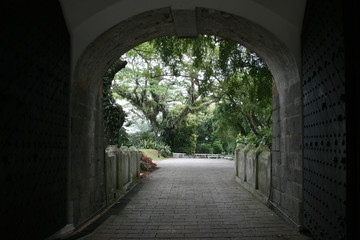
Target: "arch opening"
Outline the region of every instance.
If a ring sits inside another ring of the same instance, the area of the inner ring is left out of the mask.
[[[197,34],[204,34],[220,36],[239,43],[257,53],[268,65],[273,75],[276,87],[273,93],[273,130],[271,203],[281,212],[297,225],[302,226],[302,98],[299,71],[295,58],[287,48],[271,33],[260,26],[241,17],[211,9],[197,8],[193,11],[189,10],[183,10],[183,14],[194,16],[196,25],[188,32],[180,32],[171,8],[163,8],[143,13],[120,23],[107,31],[95,40],[84,52],[76,64],[71,87],[71,102],[70,113],[71,117],[70,150],[70,184],[68,206],[71,210],[68,219],[75,225],[79,225],[88,219],[106,206],[106,202],[103,184],[103,157],[102,98],[102,78],[106,70],[124,53],[142,43],[158,37],[194,34],[195,29]],[[299,191],[290,191],[297,188]],[[93,201],[85,201],[89,198]]]
[[[104,78],[104,113],[105,143],[109,145],[108,137],[112,139],[112,143],[119,146],[126,145],[133,145],[139,148],[163,149],[165,157],[171,154],[160,146],[165,146],[178,155],[210,154],[233,155],[236,147],[236,141],[246,144],[263,145],[271,149],[272,136],[271,132],[272,98],[273,78],[264,61],[251,51],[239,44],[216,36],[199,35],[195,38],[182,38],[174,37],[158,38],[140,45],[121,56],[107,72]],[[108,105],[108,97],[119,102],[127,114],[127,118],[121,137],[109,132],[118,121],[114,121],[112,116],[119,116],[110,112],[118,104]]]

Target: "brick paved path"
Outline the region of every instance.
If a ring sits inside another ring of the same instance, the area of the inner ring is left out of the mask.
[[[263,204],[258,201],[235,181],[233,175],[233,161],[216,159],[169,159],[157,163],[161,168],[152,174],[150,178],[141,189],[117,215],[111,216],[90,235],[84,238],[88,240],[123,239],[137,238],[142,239],[245,239],[264,239],[269,240],[293,239],[297,240],[310,238],[300,234],[297,230],[275,214]]]

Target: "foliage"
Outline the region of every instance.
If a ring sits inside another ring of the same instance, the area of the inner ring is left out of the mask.
[[[191,39],[185,39],[174,37],[163,37],[140,45],[121,57],[128,62],[127,67],[117,74],[114,80],[113,89],[119,97],[126,99],[141,112],[138,118],[145,118],[151,123],[154,138],[157,142],[164,141],[175,152],[185,152],[189,154],[205,150],[219,153],[225,151],[231,154],[236,144],[236,139],[247,142],[271,144],[271,117],[272,85],[272,77],[268,68],[259,56],[239,44],[222,38],[211,36],[201,36]],[[214,102],[218,103],[209,111],[203,111]],[[137,141],[150,138],[136,137]]]
[[[216,154],[222,154],[224,151],[223,146],[220,140],[216,140],[212,143],[213,153]]]
[[[221,142],[222,144],[223,151],[225,151],[232,154],[236,146],[236,139],[239,133],[245,135],[251,131],[246,121],[238,111],[233,107],[229,101],[224,100],[221,102],[217,103],[215,108],[213,112],[213,117],[211,122],[212,124],[214,138],[216,136],[217,140]]]
[[[255,146],[257,147],[261,145],[264,145],[269,147],[270,149],[272,145],[272,128],[262,128],[258,135],[256,135],[252,132],[246,135],[243,135],[239,134],[236,141],[238,142],[236,143],[241,143],[246,145],[250,144]]]
[[[137,124],[138,131],[131,133],[128,134],[128,137],[134,146],[140,146],[140,141],[143,140],[150,140],[155,141],[155,135],[151,128],[151,126],[142,124],[140,125]]]
[[[262,128],[268,125],[268,120],[271,113],[268,106],[271,106],[272,94],[272,75],[264,62],[254,53],[235,42],[211,36],[200,36],[196,38],[184,40],[174,37],[167,37],[156,39],[154,45],[159,51],[164,62],[172,67],[174,72],[177,72],[177,65],[183,61],[182,52],[191,52],[194,60],[191,64],[201,70],[204,76],[200,85],[201,92],[213,93],[212,96],[218,99],[227,101],[243,118],[251,131],[258,136],[258,127]]]
[[[164,136],[164,137],[166,141],[170,145],[173,150],[173,152],[181,152],[185,153],[189,155],[194,154],[196,150],[197,138],[196,130],[197,128],[197,124],[195,120],[190,118],[186,118],[180,125],[177,129],[169,133],[168,135]]]
[[[194,113],[201,110],[210,105],[213,99],[208,98],[198,90],[201,80],[201,76],[198,69],[195,68],[187,62],[183,61],[178,67],[177,75],[173,75],[170,68],[163,63],[157,51],[150,42],[148,42],[140,45],[127,53],[123,57],[128,63],[127,67],[120,72],[116,74],[113,86],[114,90],[118,96],[129,101],[135,107],[141,112],[141,117],[148,118],[157,139],[157,133],[167,133],[176,129],[186,117],[189,113]],[[190,59],[192,57],[183,52],[183,57]],[[174,105],[179,107],[174,109]]]
[[[143,139],[145,140],[140,140],[138,148],[139,146],[139,148],[150,149],[154,149],[158,148],[155,146],[157,145],[155,141],[149,140]]]
[[[196,153],[214,153],[219,154],[223,152],[223,145],[219,138],[214,131],[214,125],[213,127],[214,117],[215,105],[211,105],[210,107],[194,114],[188,116],[195,121],[197,125],[196,130],[197,138],[197,142]]]
[[[156,167],[157,165],[157,164],[153,162],[152,158],[146,156],[142,153],[140,153],[140,166],[142,170],[148,171]]]
[[[139,144],[139,148],[150,149],[154,149],[158,150],[161,154],[162,156],[167,157],[172,155],[171,147],[161,142],[157,142],[149,139],[148,140],[144,139],[145,140],[140,140]]]
[[[134,145],[129,138],[129,136],[125,129],[122,126],[119,131],[118,142],[118,146],[125,146],[129,147]]]
[[[214,153],[214,150],[212,146],[210,145],[212,144],[206,143],[202,143],[198,145],[196,151],[197,153],[201,153],[212,154]]]
[[[127,62],[117,61],[112,67],[108,69],[104,76],[103,81],[103,109],[104,129],[105,143],[106,145],[121,144],[127,142],[125,138],[126,137],[121,129],[123,124],[125,121],[126,114],[120,105],[116,103],[111,90],[111,85],[115,74],[126,65]]]
[[[197,145],[201,144],[202,143],[208,143],[213,141],[213,137],[212,134],[213,130],[212,123],[213,117],[213,113],[215,106],[216,105],[212,105],[208,107],[208,108],[194,114],[189,115],[189,119],[192,121],[196,122]]]

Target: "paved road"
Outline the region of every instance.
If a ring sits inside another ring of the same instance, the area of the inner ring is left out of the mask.
[[[233,173],[233,161],[217,159],[170,159],[158,162],[160,169],[153,173],[137,194],[133,196],[127,204],[119,213],[111,216],[91,234],[82,239],[91,240],[126,239],[235,239],[258,240],[262,239],[271,240],[293,239],[298,240],[309,240],[310,238],[300,234],[297,230],[275,214],[263,204],[257,200],[234,180]]]

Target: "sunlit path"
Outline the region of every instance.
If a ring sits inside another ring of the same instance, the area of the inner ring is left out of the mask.
[[[212,159],[171,159],[158,162],[160,170],[154,172],[150,179],[118,215],[113,215],[92,234],[83,239],[125,239],[129,238],[148,239],[158,238],[173,239],[179,238],[194,239],[202,238],[225,239],[311,239],[302,235],[295,229],[257,200],[233,179],[233,162],[228,160]]]

